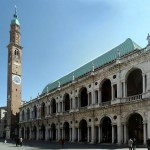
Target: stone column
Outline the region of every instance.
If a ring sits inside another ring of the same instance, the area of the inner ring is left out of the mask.
[[[58,122],[58,141],[61,139],[60,134],[60,122]]]
[[[127,92],[126,88],[127,90],[126,86],[126,82],[124,80],[123,85],[123,92],[124,90],[123,95],[124,93],[123,97],[125,98],[127,96]]]
[[[144,143],[146,146],[146,124],[147,123],[143,122],[143,137]]]
[[[112,123],[112,143],[114,143],[114,125]]]
[[[99,134],[98,132],[98,141],[100,144],[101,140],[101,125],[99,125],[98,130]]]
[[[64,129],[62,127],[62,139],[64,139]]]
[[[30,132],[29,136],[29,140],[33,139],[32,138],[32,128],[30,126],[29,130]]]
[[[98,99],[98,103],[101,104],[102,100],[102,96],[101,89],[99,89],[99,92],[98,97],[99,95]]]
[[[86,105],[90,106],[90,100],[91,98],[89,93],[91,92],[88,92],[87,94],[88,100],[88,104]]]
[[[142,74],[143,80],[143,93],[147,92],[146,91],[145,86],[145,74]]]
[[[23,139],[21,132],[21,127],[19,127],[19,137],[22,137]]]
[[[111,87],[112,99],[110,100],[114,100],[114,88],[112,83]]]
[[[45,128],[45,140],[48,140],[48,132],[49,134],[48,129],[48,124]]]
[[[118,73],[118,76],[119,78],[117,82],[117,98],[121,98],[122,96],[122,85],[120,79],[120,73]]]
[[[22,138],[26,139],[26,128],[24,126],[24,137]]]
[[[148,129],[147,134],[148,138],[150,138],[150,111],[148,111],[148,115],[146,116],[148,116],[147,121],[147,131]]]
[[[75,140],[75,121],[71,122],[73,123],[72,126],[72,142],[76,141]]]
[[[80,128],[78,126],[78,143],[80,140]]]
[[[125,122],[124,127],[124,144],[128,143],[127,142],[127,137],[128,139],[127,134],[127,126]]]
[[[121,123],[121,116],[119,115],[116,117],[118,118],[117,127],[117,134],[118,140],[118,144],[121,144],[122,136]]]
[[[58,100],[58,113],[60,113],[60,102]]]
[[[91,122],[91,135],[92,133],[91,139],[91,143],[94,143],[95,141],[95,132],[94,123],[94,119],[92,119]]]
[[[36,140],[39,140],[39,127],[37,125],[37,131],[36,136]]]
[[[89,140],[89,135],[90,137],[89,132],[89,127],[87,127],[87,133],[88,137],[87,142],[91,142]]]
[[[92,105],[95,105],[95,95],[94,84],[92,84],[92,93],[91,91],[92,96],[91,94],[92,100]]]
[[[71,142],[72,133],[70,132],[72,132],[70,127],[69,129],[69,141]]]
[[[75,101],[75,97],[73,97],[72,100],[72,109],[75,110],[76,108]]]
[[[62,112],[64,112],[64,102],[62,100]]]

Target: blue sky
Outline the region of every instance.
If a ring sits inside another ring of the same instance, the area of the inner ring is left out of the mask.
[[[35,98],[44,88],[47,84],[56,80],[88,62],[115,47],[126,40],[128,38],[130,38],[142,47],[146,47],[147,43],[146,39],[147,35],[150,31],[150,1],[136,0],[128,1],[130,0],[0,0],[0,74],[0,106],[6,105],[7,99],[7,59],[8,51],[6,47],[9,43],[9,39],[10,23],[14,13],[14,6],[17,5],[18,16],[21,27],[21,45],[23,46],[22,69],[22,99],[28,101],[30,97]]]

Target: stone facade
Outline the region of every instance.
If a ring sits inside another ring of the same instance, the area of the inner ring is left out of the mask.
[[[150,49],[149,44],[146,48],[134,51],[97,69],[94,69],[90,72],[77,79],[73,79],[72,82],[62,86],[59,85],[58,88],[50,92],[48,92],[43,95],[38,95],[38,97],[28,102],[21,106],[20,111],[19,134],[25,139],[34,139],[38,140],[42,139],[46,140],[50,139],[56,141],[63,139],[73,142],[80,142],[80,141],[92,143],[98,142],[99,143],[111,143],[126,144],[129,138],[136,138],[138,143],[146,144],[146,140],[150,135]]]

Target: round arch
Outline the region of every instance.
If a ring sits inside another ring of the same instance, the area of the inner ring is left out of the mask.
[[[26,137],[29,141],[30,131],[29,126],[28,128],[27,126],[26,133]]]
[[[80,140],[84,142],[87,142],[87,121],[84,119],[82,119],[79,124],[80,132],[81,133],[80,136]]]
[[[112,101],[111,100],[112,91],[111,88],[111,80],[107,78],[105,79],[100,83],[101,95],[102,102]]]
[[[41,107],[41,118],[44,118],[45,116],[45,115],[46,111],[45,113],[46,107],[44,102],[42,102]]]
[[[53,98],[51,101],[50,106],[51,104],[51,113],[54,114],[56,113],[56,100]]]
[[[33,107],[33,118],[37,118],[37,106],[35,104]]]
[[[130,96],[141,94],[142,94],[143,90],[143,80],[142,73],[141,69],[137,68],[133,68],[127,73],[126,77],[127,87],[127,94],[128,98]]]
[[[69,111],[70,109],[70,97],[68,93],[67,92],[64,96],[63,101],[64,105],[64,109],[65,111]]]
[[[103,117],[100,122],[100,123],[102,127],[102,142],[107,143],[111,143],[112,141],[112,122],[110,118],[106,116],[107,117]]]
[[[80,101],[80,107],[84,107],[88,105],[88,96],[87,89],[88,88],[85,87],[81,88],[79,93]]]
[[[30,110],[31,109],[27,108],[27,120],[31,119],[30,118]]]
[[[23,108],[22,113],[22,121],[26,120],[25,119],[25,112]]]
[[[137,143],[141,143],[142,145],[143,141],[143,117],[138,113],[134,113],[130,115],[128,119],[128,134],[129,138],[135,138],[137,142]]]
[[[69,141],[69,123],[68,122],[64,122],[63,126],[64,132],[64,140]]]
[[[56,126],[53,122],[51,125],[51,134],[52,132],[51,137],[52,135],[51,139],[53,140],[56,140]]]
[[[44,140],[45,140],[45,126],[46,125],[42,124],[41,129],[41,139]]]

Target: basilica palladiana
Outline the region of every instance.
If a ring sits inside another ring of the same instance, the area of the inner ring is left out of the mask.
[[[106,51],[106,53],[100,56],[52,83],[47,84],[36,98],[25,103],[20,107],[19,126],[19,134],[23,139],[46,140],[58,141],[61,139],[72,142],[103,143],[109,143],[126,144],[129,138],[136,138],[138,144],[146,144],[146,140],[150,135],[150,35],[147,36],[148,44],[145,48],[142,48],[131,39],[129,38],[124,41],[113,49]]]

